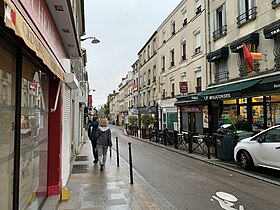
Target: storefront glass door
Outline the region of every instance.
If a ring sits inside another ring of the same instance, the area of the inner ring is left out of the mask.
[[[20,184],[19,188],[20,196],[20,209],[39,209],[39,207],[43,202],[47,195],[47,181],[48,151],[48,114],[49,82],[48,75],[40,70],[38,66],[24,58],[23,61],[22,96],[21,107],[21,130],[20,163]]]
[[[0,134],[0,175],[0,203],[1,209],[13,209],[13,202],[12,204],[13,197],[13,182],[14,160],[14,140],[15,126],[15,99],[16,93],[15,89],[16,67],[16,51],[10,46],[0,37]]]

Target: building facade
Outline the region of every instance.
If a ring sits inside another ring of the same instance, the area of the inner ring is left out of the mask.
[[[67,75],[71,74],[71,59],[79,59],[81,56],[79,32],[72,20],[83,15],[83,1],[61,1],[59,5],[55,5],[50,1],[20,1],[6,0],[0,2],[0,51],[1,55],[0,64],[0,73],[1,77],[0,88],[1,99],[0,104],[0,127],[1,131],[0,144],[0,168],[2,172],[0,176],[1,187],[0,192],[0,201],[2,209],[38,209],[43,206],[46,199],[49,195],[59,194],[62,186],[66,184],[70,172],[69,159],[60,158],[70,156],[71,145],[65,146],[70,141],[71,131],[70,127],[71,115],[71,105],[64,105],[71,99],[71,90],[77,88],[78,83],[73,80],[67,81]],[[72,9],[81,14],[74,17]],[[63,22],[58,17],[64,16]]]

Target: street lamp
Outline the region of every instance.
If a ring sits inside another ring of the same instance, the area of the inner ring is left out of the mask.
[[[81,38],[81,41],[84,41],[88,39],[92,39],[91,43],[94,44],[96,44],[100,42],[100,40],[95,37],[84,37],[86,38]]]

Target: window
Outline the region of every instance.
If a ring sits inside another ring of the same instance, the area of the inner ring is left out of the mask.
[[[151,72],[149,68],[148,73],[148,80],[147,84],[150,85],[150,73],[151,75],[150,71]]]
[[[185,7],[182,11],[182,18],[183,26],[187,25],[187,10]]]
[[[237,18],[237,24],[239,27],[243,25],[247,22],[256,18],[256,7],[254,7],[254,0],[239,0],[239,16]]]
[[[215,20],[213,36],[214,40],[218,39],[219,38],[224,35],[226,35],[227,30],[227,26],[225,20],[225,5],[224,5],[220,7],[215,11],[215,17],[214,15]]]
[[[181,61],[185,61],[186,59],[186,39],[184,39],[181,43],[181,53],[182,57]]]
[[[227,59],[216,59],[215,62],[215,66],[214,75],[215,81],[216,83],[227,80],[228,78],[228,74]]]
[[[174,56],[175,52],[174,54],[174,49],[173,47],[170,51],[170,67],[171,67],[175,66],[174,61]]]
[[[252,73],[252,69],[250,68],[248,64],[245,60],[244,58],[244,54],[242,49],[242,47],[240,51],[239,49],[239,57],[238,61],[239,71],[240,73],[238,74],[242,77],[247,75],[251,73]],[[257,52],[257,46],[254,44],[247,44],[247,46],[250,52]],[[253,63],[254,67],[254,71],[257,72],[259,71],[259,62],[255,61]]]
[[[149,59],[151,54],[150,53],[151,49],[150,45],[148,45],[147,54],[147,59]]]
[[[196,2],[196,9],[195,14],[197,15],[201,13],[201,0],[195,0]]]
[[[162,55],[161,59],[162,71],[162,72],[165,71],[165,55]]]
[[[194,32],[195,40],[195,46],[194,55],[195,55],[201,52],[201,39],[200,28],[198,29]]]
[[[144,50],[143,54],[144,64],[146,61],[146,50]]]
[[[175,35],[175,31],[176,33],[175,28],[175,21],[174,19],[171,23],[171,34],[174,35]]]
[[[156,73],[157,75],[156,70],[156,65],[154,65],[153,68],[153,82],[156,82]]]
[[[152,46],[152,50],[153,56],[156,52],[156,39],[153,39]]]
[[[166,41],[166,31],[165,28],[162,32],[162,38],[164,44]]]
[[[173,98],[175,95],[175,87],[174,80],[171,85],[171,97]]]
[[[201,89],[202,82],[201,67],[196,67],[194,71],[195,71],[196,85],[196,90],[197,94],[199,92],[201,92],[202,88]]]

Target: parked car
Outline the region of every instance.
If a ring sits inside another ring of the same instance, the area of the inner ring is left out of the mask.
[[[245,169],[250,169],[254,166],[260,166],[278,170],[280,170],[280,124],[269,128],[251,137],[246,138],[237,143],[234,149],[234,157],[235,161],[241,163],[241,166]]]

